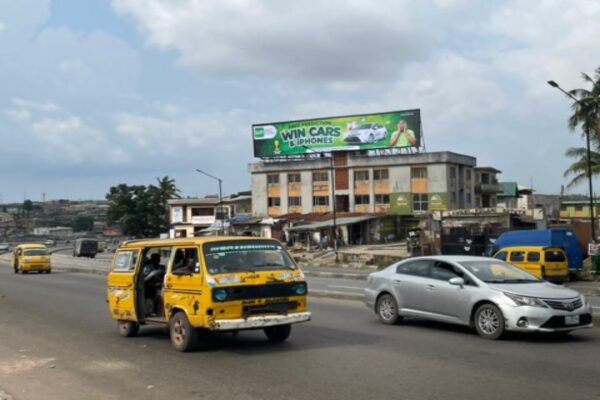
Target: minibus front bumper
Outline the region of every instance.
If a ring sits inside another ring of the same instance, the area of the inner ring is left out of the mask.
[[[254,316],[246,318],[232,319],[216,319],[210,323],[210,329],[218,331],[254,329],[258,329],[273,326],[291,324],[309,321],[311,318],[311,312],[300,312],[298,313],[292,313],[285,315],[270,315]]]

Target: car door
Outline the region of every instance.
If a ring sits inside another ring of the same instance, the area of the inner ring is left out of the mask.
[[[109,310],[114,319],[120,320],[137,321],[138,317],[136,302],[136,275],[139,256],[139,250],[120,250],[116,252],[107,279],[107,299]]]
[[[431,263],[430,259],[417,259],[404,262],[396,266],[396,272],[392,277],[394,290],[399,303],[399,308],[415,311],[423,311],[423,307],[426,296],[426,286],[429,280],[428,276]]]
[[[473,294],[474,287],[468,276],[459,268],[447,262],[437,260],[432,263],[430,271],[431,280],[427,288],[427,298],[425,302],[426,311],[437,314],[442,317],[451,320],[463,320],[465,315],[469,313],[470,298]],[[449,279],[459,277],[465,279],[465,285],[462,287],[450,284]]]
[[[165,284],[163,292],[164,297],[165,315],[168,315],[168,309],[174,307],[178,306],[188,311],[188,318],[193,319],[200,317],[200,309],[202,290],[202,271],[199,251],[197,246],[178,246],[173,248],[173,254],[170,260],[165,279]]]

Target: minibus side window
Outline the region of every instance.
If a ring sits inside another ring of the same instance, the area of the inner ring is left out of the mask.
[[[510,261],[520,262],[524,261],[525,257],[525,253],[522,251],[512,251],[510,257]]]
[[[118,272],[130,272],[134,271],[137,259],[137,251],[121,251],[117,253],[113,267],[113,271]]]
[[[540,261],[540,253],[538,252],[528,252],[527,257],[527,261],[530,262],[536,262]]]
[[[172,273],[176,275],[179,274],[191,274],[200,273],[200,266],[198,254],[198,249],[194,247],[195,248],[180,248],[175,250],[172,267]]]

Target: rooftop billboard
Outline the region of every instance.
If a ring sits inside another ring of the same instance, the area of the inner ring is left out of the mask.
[[[413,147],[420,147],[421,139],[421,128],[420,109],[411,110],[304,120],[252,125],[255,157],[261,158],[304,154],[314,152],[347,151]]]

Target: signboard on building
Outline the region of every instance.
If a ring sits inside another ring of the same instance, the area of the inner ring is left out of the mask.
[[[191,219],[192,224],[197,225],[208,225],[212,224],[216,221],[216,217],[213,215],[205,215],[201,216],[192,216]]]
[[[303,154],[315,152],[366,150],[392,148],[419,147],[421,142],[421,128],[420,109],[412,110],[336,117],[253,125],[254,156],[260,158]]]
[[[173,224],[178,223],[182,223],[183,221],[183,208],[179,206],[175,207],[171,207],[171,223]]]

